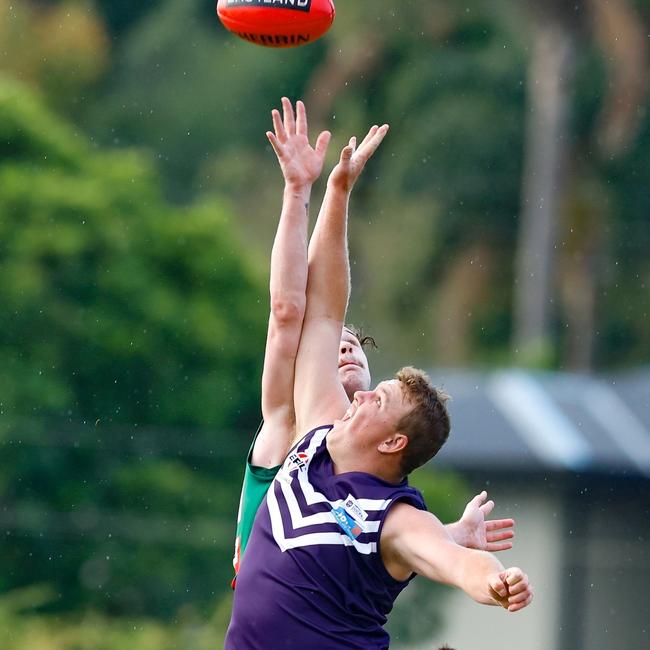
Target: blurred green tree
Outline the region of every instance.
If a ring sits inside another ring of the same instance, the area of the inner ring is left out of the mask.
[[[18,3],[7,0],[0,0],[0,71],[39,88],[46,94],[51,105],[71,115],[78,116],[83,113],[83,107],[93,89],[109,67],[109,41],[104,24],[91,2],[84,0],[65,0],[45,3],[28,0]]]
[[[207,620],[198,616],[191,610],[184,610],[175,622],[166,623],[146,618],[133,617],[113,618],[96,612],[67,617],[35,615],[30,612],[35,603],[46,603],[56,596],[46,588],[36,586],[0,595],[0,646],[5,650],[70,650],[74,649],[103,650],[122,650],[127,647],[131,650],[177,650],[181,648],[191,648],[195,650],[213,650],[222,646],[228,619],[222,613],[229,608],[229,598],[225,600],[213,617]]]
[[[162,198],[155,172],[143,156],[127,151],[107,153],[90,146],[82,135],[46,110],[37,96],[14,82],[0,81],[0,345],[0,443],[3,448],[0,497],[9,533],[0,540],[3,567],[0,591],[38,581],[51,581],[59,597],[56,607],[74,608],[84,601],[110,610],[170,614],[187,600],[204,606],[227,584],[230,544],[241,464],[244,443],[229,433],[236,428],[253,429],[259,416],[259,381],[266,316],[262,268],[238,238],[223,206],[209,201],[182,210],[170,208]]]
[[[619,220],[618,210],[609,208],[610,191],[597,167],[626,155],[638,136],[650,81],[646,32],[637,3],[626,0],[591,0],[584,2],[553,1],[543,3],[522,3],[528,10],[523,18],[521,35],[531,44],[528,70],[525,156],[516,262],[517,268],[514,301],[515,324],[513,340],[516,359],[524,363],[543,362],[553,350],[569,369],[585,371],[593,368],[600,317],[597,309],[598,295],[603,283],[607,247],[606,224]],[[574,94],[574,81],[580,62],[590,50],[588,41],[594,41],[605,72],[602,97],[596,95],[598,114],[591,119],[578,122],[573,117],[574,105],[582,100]],[[553,320],[562,321],[564,332],[558,335],[554,330]]]
[[[241,189],[239,184],[233,185],[233,171],[228,172],[228,167],[241,168],[240,158],[245,150],[264,147],[267,116],[282,94],[297,95],[302,91],[304,80],[324,46],[317,42],[313,47],[303,49],[299,57],[283,51],[266,50],[241,43],[220,25],[212,4],[208,7],[203,0],[176,1],[166,0],[125,35],[116,56],[114,73],[87,117],[98,139],[109,144],[144,145],[154,150],[166,179],[165,194],[176,200],[187,200],[200,189],[216,187],[229,197]],[[214,158],[223,162],[223,176],[215,181],[212,168],[205,169]],[[247,178],[247,193],[253,180],[258,187],[260,179],[254,175]]]
[[[256,406],[256,389],[248,390],[249,381],[259,373],[265,307],[261,305],[263,266],[241,253],[246,248],[237,241],[222,205],[207,203],[183,210],[171,210],[161,198],[155,175],[144,158],[131,152],[96,153],[78,134],[42,109],[35,97],[7,81],[0,88],[0,213],[0,268],[4,281],[0,289],[2,362],[0,370],[4,413],[66,416],[74,420],[187,425],[231,426],[236,415]]]
[[[377,365],[383,373],[406,359],[419,364],[511,363],[516,254],[526,143],[527,80],[535,29],[530,17],[507,1],[491,5],[475,0],[458,5],[447,0],[418,1],[360,0],[339,5],[335,26],[325,39],[298,50],[271,51],[243,43],[223,31],[206,1],[165,1],[136,24],[117,48],[116,70],[87,117],[101,142],[146,145],[158,154],[170,196],[184,201],[198,192],[215,190],[231,199],[254,248],[266,251],[272,236],[273,219],[260,219],[260,206],[274,205],[280,180],[263,135],[269,124],[268,111],[283,93],[307,100],[313,130],[328,127],[334,131],[331,162],[350,133],[362,133],[373,122],[390,121],[393,130],[358,187],[353,206],[352,247],[355,260],[352,319],[371,325],[380,340],[392,341]],[[583,38],[576,41],[573,111],[568,127],[573,140],[569,164],[572,190],[564,202],[556,278],[560,288],[551,326],[553,341],[545,362],[553,366],[580,366],[591,354],[594,366],[631,362],[650,345],[644,314],[624,319],[620,306],[637,304],[647,271],[640,243],[648,240],[643,184],[637,180],[646,168],[642,151],[648,119],[634,109],[643,86],[643,49],[636,46],[641,28],[631,29],[629,6],[647,18],[648,1],[608,3],[592,0],[598,47]],[[618,254],[632,246],[632,258]]]
[[[110,33],[116,38],[118,38],[134,26],[144,17],[150,12],[154,10],[161,4],[162,0],[141,0],[137,3],[134,3],[129,0],[96,0],[96,3],[101,13],[105,18]]]

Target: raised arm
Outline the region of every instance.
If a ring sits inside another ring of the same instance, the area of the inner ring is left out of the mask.
[[[309,269],[307,287],[307,304],[296,365],[294,399],[298,434],[304,433],[314,426],[330,423],[342,416],[350,404],[339,379],[337,370],[338,350],[350,289],[347,229],[348,204],[351,191],[360,173],[387,133],[388,125],[380,127],[373,126],[357,148],[356,138],[351,138],[348,145],[342,150],[339,162],[330,175],[324,199],[309,247]]]
[[[274,132],[267,132],[267,136],[277,156],[285,180],[282,210],[271,256],[270,287],[270,301],[271,305],[262,380],[262,411],[264,422],[253,449],[251,463],[257,466],[270,467],[280,464],[284,459],[294,436],[295,420],[293,401],[294,369],[305,309],[307,277],[307,247],[308,213],[312,185],[321,173],[325,155],[331,134],[326,131],[320,134],[313,149],[309,144],[307,118],[304,103],[297,101],[295,115],[290,100],[282,98],[283,117],[276,109],[272,113]]]
[[[397,503],[389,512],[381,534],[382,558],[389,573],[398,579],[405,579],[414,572],[432,580],[460,588],[479,603],[500,606],[514,613],[532,602],[533,592],[527,576],[518,567],[506,568],[489,552],[468,549],[455,543],[438,519],[430,513],[418,510],[405,503]]]

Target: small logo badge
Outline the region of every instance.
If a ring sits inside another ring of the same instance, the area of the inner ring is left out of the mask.
[[[367,519],[368,515],[361,507],[353,496],[350,493],[343,503],[343,507],[351,516],[354,519],[358,522],[363,522]]]
[[[306,471],[309,461],[309,457],[306,453],[302,452],[293,452],[289,454],[287,461],[287,470],[290,471],[297,468],[301,471]]]

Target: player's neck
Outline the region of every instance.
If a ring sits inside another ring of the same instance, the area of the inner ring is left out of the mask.
[[[340,459],[332,457],[334,474],[338,475],[350,472],[360,472],[372,475],[388,483],[397,485],[403,481],[404,477],[398,467],[390,466],[381,459],[375,462],[371,460],[361,459]]]

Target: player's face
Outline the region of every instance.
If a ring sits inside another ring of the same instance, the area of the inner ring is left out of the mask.
[[[343,327],[339,351],[338,370],[339,374],[339,378],[350,400],[352,400],[355,392],[368,390],[370,383],[370,375],[367,358],[359,342],[358,338],[347,329]]]
[[[340,443],[340,447],[351,453],[361,453],[368,450],[374,450],[384,440],[395,432],[400,419],[412,409],[412,405],[404,397],[399,380],[394,380],[381,382],[374,390],[362,391],[357,391],[349,408],[341,420],[336,420],[334,429],[330,435],[334,441]]]

